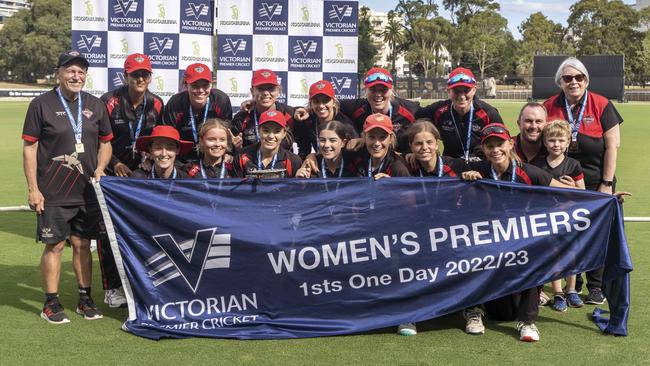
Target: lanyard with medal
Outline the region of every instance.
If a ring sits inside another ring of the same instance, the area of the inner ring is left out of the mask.
[[[438,157],[438,177],[442,177],[443,175],[443,166],[444,164],[442,159],[439,155]],[[421,167],[420,169],[420,177],[424,177],[424,175]]]
[[[368,160],[368,170],[367,175],[369,179],[370,177],[371,179],[373,170],[372,167],[372,158],[371,156]],[[380,173],[383,167],[384,161],[386,160],[382,159],[378,167],[377,172]]]
[[[315,128],[315,132],[316,140],[313,147],[315,152],[318,153],[319,151],[319,123],[318,118],[315,118],[315,124],[314,122]]]
[[[155,179],[157,178],[155,172],[155,167],[152,167],[151,173],[150,175],[151,179]],[[176,179],[177,175],[177,172],[175,167],[174,166],[173,173],[171,179]]]
[[[512,169],[511,178],[511,183],[515,183],[516,175],[516,170],[517,168],[515,159],[511,159],[511,165]],[[491,164],[490,166],[492,177],[495,180],[499,180],[499,177]]]
[[[70,109],[61,92],[59,86],[56,90],[60,100],[64,108],[69,121],[72,127],[75,138],[75,151],[77,154],[84,153],[84,146],[82,142],[83,118],[82,109],[81,92],[77,93],[78,111],[77,117],[77,121],[75,122]]]
[[[471,104],[468,120],[468,128],[466,141],[466,145],[462,146],[464,158],[466,162],[469,161],[469,156],[471,145],[471,135],[473,122],[474,108],[473,101]],[[462,145],[462,139],[460,135],[460,131],[458,126],[455,120],[454,113],[453,104],[450,112],[455,129],[458,137]]]
[[[323,178],[327,178],[327,168],[324,157],[322,157],[321,164],[322,179]],[[340,162],[338,178],[341,178],[342,176],[343,171],[344,167],[344,160],[342,155],[341,157],[341,162]]]
[[[136,150],[136,145],[135,143],[141,132],[144,116],[146,113],[146,94],[143,99],[142,112],[139,117],[135,132],[133,131],[133,127],[129,121],[128,125],[130,132],[130,137],[132,137],[132,146],[131,144],[133,158],[135,159],[137,151]]]
[[[225,170],[226,172],[225,165],[225,158],[222,157],[222,162],[221,166],[220,179],[224,179],[225,177]],[[207,179],[208,178],[206,173],[204,169],[204,165],[203,160],[200,160],[199,165],[200,163],[200,171],[203,179]]]
[[[192,108],[191,103],[190,104],[189,109],[190,121],[193,135],[194,143],[198,145],[198,137],[196,125]],[[210,99],[208,98],[204,111],[202,123],[205,123],[208,114],[210,103]]]
[[[582,121],[586,107],[588,96],[588,92],[589,91],[585,90],[582,105],[578,115],[578,119],[574,119],[574,117],[568,101],[565,96],[565,108],[567,113],[568,121],[571,127],[571,137],[572,139],[569,148],[570,151],[577,151],[578,147],[577,137]]]
[[[259,129],[259,125],[256,111],[253,107],[252,113],[254,121],[254,130],[256,138],[256,142],[259,142],[260,140]]]
[[[257,164],[258,170],[263,170],[264,168],[263,164],[260,150],[258,148],[257,155]],[[270,169],[274,169],[275,166],[277,162],[278,154],[277,152],[273,157],[271,163],[269,170]]]

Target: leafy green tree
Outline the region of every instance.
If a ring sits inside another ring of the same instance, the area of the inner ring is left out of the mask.
[[[358,72],[361,74],[365,73],[367,70],[374,66],[378,51],[377,50],[373,43],[372,34],[372,28],[369,15],[370,9],[364,6],[360,8],[358,27]]]
[[[8,75],[8,71],[12,71],[12,79],[31,82],[52,73],[53,68],[56,64],[58,56],[62,51],[70,47],[71,23],[70,14],[71,0],[33,0],[31,9],[25,9],[18,12],[13,16],[7,19],[5,25],[0,32],[0,74],[3,78]]]
[[[466,22],[470,18],[474,15],[480,12],[492,11],[496,12],[500,10],[500,4],[495,0],[443,0],[443,7],[450,12],[453,24],[459,26]]]
[[[627,78],[632,78],[643,73],[643,44],[644,34],[637,29],[640,25],[641,15],[631,7],[619,0],[580,0],[571,6],[571,13],[568,19],[568,26],[572,33],[578,56],[603,54],[608,55],[621,54],[625,56],[625,67]]]
[[[507,20],[499,14],[492,11],[488,11],[475,14],[459,27],[456,39],[460,47],[463,51],[463,58],[477,67],[480,72],[480,79],[484,78],[486,72],[494,72],[500,64],[504,62],[503,56],[506,52],[507,47],[512,45],[512,36],[507,27]]]
[[[528,75],[532,74],[534,56],[541,55],[556,55],[569,54],[573,53],[572,47],[566,40],[566,30],[561,24],[553,22],[540,12],[537,12],[530,15],[518,28],[522,36],[519,50],[518,65],[518,70],[520,74]]]
[[[401,51],[401,47],[404,41],[403,28],[399,21],[398,15],[393,11],[389,11],[387,15],[388,20],[387,25],[382,32],[382,36],[384,41],[387,45],[390,52],[389,57],[390,66],[392,74],[395,74],[396,68],[395,66],[397,57]]]

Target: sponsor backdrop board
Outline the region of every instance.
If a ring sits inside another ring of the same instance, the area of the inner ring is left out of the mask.
[[[277,72],[283,87],[283,92],[279,100],[293,106],[306,105],[310,83],[323,79],[331,81],[339,99],[356,99],[357,82],[357,47],[358,1],[268,0],[241,1],[237,0],[217,0],[217,60],[216,64],[218,87],[229,95],[234,107],[250,97],[250,84],[253,70],[268,68]]]
[[[98,96],[109,90],[114,89],[124,84],[123,63],[129,53],[144,53],[152,59],[153,74],[150,90],[166,100],[180,90],[183,71],[189,64],[200,62],[212,66],[212,54],[214,15],[214,0],[72,0],[72,47],[84,54],[90,64],[85,90]]]

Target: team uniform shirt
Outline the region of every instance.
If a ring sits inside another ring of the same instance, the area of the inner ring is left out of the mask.
[[[380,164],[371,167],[372,169],[370,176],[373,176],[379,173],[384,173],[392,177],[406,177],[410,176],[405,160],[391,149],[390,149]],[[353,173],[357,177],[369,177],[369,168],[370,155],[365,148],[361,150],[353,153],[352,152],[350,161],[346,163],[346,169]]]
[[[545,159],[548,154],[546,149],[543,145],[540,148],[532,159],[528,159],[524,153],[521,147],[521,134],[518,134],[514,140],[514,145],[515,151],[520,160],[527,163],[531,163],[536,160]]]
[[[415,176],[426,177],[428,176],[439,177],[440,171],[440,162],[437,158],[442,158],[442,177],[456,177],[468,169],[468,166],[463,159],[452,158],[445,156],[438,156],[436,159],[436,164],[432,172],[428,172],[422,167],[418,161],[416,169],[410,169],[411,176]]]
[[[160,97],[148,91],[145,92],[144,102],[134,109],[128,94],[128,86],[123,86],[101,96],[101,99],[106,105],[114,137],[111,141],[113,153],[110,163],[108,167],[112,173],[116,164],[120,162],[125,164],[132,171],[138,168],[140,162],[140,153],[134,153],[133,149],[135,140],[140,136],[146,136],[150,135],[152,130],[155,125],[162,123],[162,115],[164,103]],[[138,125],[141,118],[143,120],[138,131]]]
[[[480,132],[485,125],[492,123],[504,123],[497,109],[475,97],[473,99],[474,113],[471,117],[469,112],[461,118],[452,106],[452,100],[445,100],[439,101],[419,110],[416,114],[416,118],[427,118],[431,119],[439,130],[444,146],[443,155],[458,158],[464,158],[464,154],[467,147],[467,138],[470,121],[470,117],[472,124],[471,129],[469,153],[469,158],[484,158],[481,148]]]
[[[223,173],[223,178],[234,178],[239,177],[239,175],[235,168],[234,164],[226,162],[220,163],[210,166],[206,166],[201,159],[199,162],[189,163],[184,166],[184,169],[190,178],[199,179],[217,179],[221,178]]]
[[[604,162],[605,146],[604,133],[618,124],[622,123],[623,119],[610,101],[606,98],[592,92],[588,92],[584,114],[577,134],[577,151],[569,149],[568,156],[578,160],[584,172],[586,189],[596,190],[601,181]],[[548,120],[560,119],[569,121],[565,106],[565,94],[561,93],[546,100],[544,104],[548,111]],[[584,99],[584,97],[577,102],[572,111],[574,121],[577,121]]]
[[[542,169],[550,174],[553,178],[557,179],[563,176],[567,176],[571,177],[574,181],[578,181],[584,179],[584,174],[580,164],[577,160],[569,157],[565,157],[559,165],[555,167],[551,167],[548,163],[547,158],[537,159],[530,163]]]
[[[310,114],[309,119],[302,121],[296,121],[294,127],[294,135],[295,141],[298,147],[298,153],[300,157],[304,159],[311,151],[317,152],[319,151],[318,140],[318,119],[314,114]],[[339,112],[334,118],[334,120],[341,122],[348,127],[348,132],[350,136],[354,138],[358,137],[353,122],[345,115]]]
[[[152,170],[147,171],[140,168],[134,171],[131,177],[141,179],[174,179],[189,178],[189,175],[183,170],[181,166],[175,164],[175,177],[173,172],[169,178],[162,178],[156,175],[152,176]]]
[[[232,110],[230,98],[225,93],[218,89],[212,87],[209,97],[209,104],[206,116],[205,106],[199,110],[192,109],[195,125],[193,130],[190,115],[190,105],[189,92],[185,91],[176,94],[171,97],[164,109],[162,124],[174,126],[179,132],[181,140],[192,141],[198,145],[198,133],[202,124],[209,118],[218,118],[227,121],[232,120]],[[182,162],[193,161],[198,161],[197,152],[193,151],[185,155],[177,158]]]
[[[415,120],[416,111],[419,109],[419,105],[415,102],[395,97],[390,103],[390,108],[387,115],[390,117],[393,125],[393,130],[397,138],[398,144],[397,151],[402,152],[409,152],[408,142],[405,137],[405,131]],[[350,118],[353,122],[357,133],[361,135],[366,118],[374,113],[368,100],[364,98],[363,99],[345,100],[340,100],[341,112]]]
[[[529,185],[549,186],[553,177],[547,172],[533,165],[526,163],[519,163],[515,165],[515,183],[521,183]],[[484,179],[493,179],[491,163],[487,161],[471,162],[468,170],[478,171]],[[499,180],[511,182],[513,165],[511,163],[508,168],[499,178]]]
[[[336,167],[335,171],[331,171],[327,165],[323,160],[323,157],[319,152],[316,156],[317,163],[320,170],[320,173],[316,175],[312,174],[313,177],[326,178],[352,177],[356,177],[357,175],[354,171],[350,170],[350,164],[345,163],[352,160],[352,153],[346,151],[342,151],[342,160],[338,166]],[[325,168],[325,174],[323,174],[323,168]]]
[[[38,142],[37,157],[37,180],[38,186],[44,197],[46,206],[75,206],[97,202],[94,190],[90,182],[98,163],[97,159],[99,143],[110,141],[113,137],[106,107],[101,100],[85,92],[80,93],[82,105],[82,136],[83,152],[77,153],[75,147],[76,141],[74,132],[66,111],[55,88],[32,100],[27,111],[23,128],[22,139],[28,142]],[[78,100],[70,101],[63,97],[75,122],[78,116]]]
[[[237,159],[237,168],[240,176],[245,176],[249,172],[264,169],[286,169],[286,178],[293,178],[302,164],[302,161],[299,156],[287,150],[281,145],[277,153],[277,158],[274,165],[273,160],[266,166],[258,163],[259,142],[258,144],[250,145],[244,148]]]
[[[258,142],[259,131],[255,121],[259,122],[260,116],[254,107],[248,112],[242,110],[237,113],[233,118],[231,130],[235,136],[242,134],[242,148],[257,144]],[[288,150],[292,149],[292,137],[294,129],[294,122],[293,117],[294,109],[287,105],[276,101],[275,105],[275,109],[283,114],[287,122],[287,136],[282,143],[282,147]]]

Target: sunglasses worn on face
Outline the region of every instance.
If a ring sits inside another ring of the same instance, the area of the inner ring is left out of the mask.
[[[367,76],[365,79],[364,83],[370,83],[379,80],[385,82],[391,83],[391,85],[393,81],[391,77],[386,75],[382,73],[374,73],[372,74]]]
[[[481,133],[483,137],[486,137],[492,134],[505,134],[509,135],[509,133],[507,129],[503,127],[497,126],[493,126],[483,129]]]
[[[147,78],[151,77],[151,73],[145,70],[138,70],[130,74],[131,76],[132,77],[136,79],[140,78],[149,79]]]
[[[460,82],[476,84],[476,80],[473,78],[463,73],[459,73],[448,80],[447,85],[452,85]]]
[[[562,75],[562,79],[565,83],[569,83],[574,79],[578,82],[583,82],[586,78],[587,77],[583,74],[578,74],[576,75]]]

